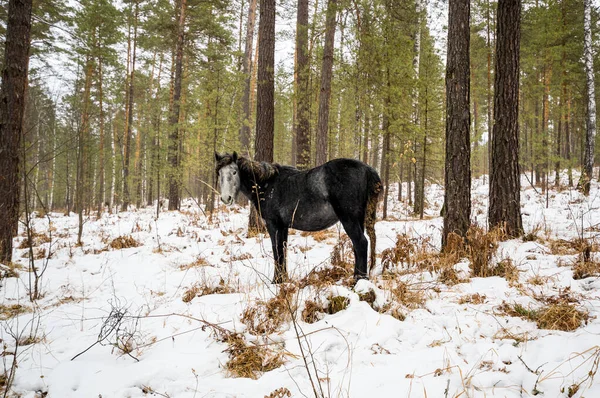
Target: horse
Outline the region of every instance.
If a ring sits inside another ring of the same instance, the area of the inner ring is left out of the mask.
[[[374,228],[377,206],[380,199],[382,187],[381,180],[378,174],[373,168],[358,160],[342,158],[329,161],[320,166],[307,170],[302,170],[289,166],[257,161],[238,156],[236,152],[221,155],[215,152],[216,172],[220,187],[220,196],[223,204],[232,205],[240,191],[254,205],[265,222],[267,230],[270,236],[275,264],[273,283],[277,284],[287,280],[286,253],[289,228],[305,231],[319,231],[330,227],[339,221],[352,242],[355,258],[354,279],[368,279],[367,259],[368,242],[364,234],[365,228],[370,240],[370,269],[374,268],[376,236]]]

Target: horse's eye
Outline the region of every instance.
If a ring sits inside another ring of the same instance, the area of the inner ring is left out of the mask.
[[[235,171],[234,170],[233,175],[236,175],[237,173],[237,171]]]

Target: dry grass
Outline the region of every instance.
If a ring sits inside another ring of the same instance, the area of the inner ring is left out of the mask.
[[[0,264],[0,272],[1,278],[4,278],[19,277],[19,270],[23,270],[24,268],[20,264],[12,262],[10,262],[6,264]]]
[[[476,294],[467,295],[460,297],[458,303],[461,304],[473,304],[477,305],[482,304],[486,302],[486,297],[485,295],[481,295],[478,293],[474,293]]]
[[[439,256],[435,251],[431,242],[431,237],[428,236],[420,238],[412,238],[405,234],[398,234],[396,240],[395,246],[384,250],[381,255],[382,259],[382,265],[384,270],[392,270],[399,266],[408,269],[413,269],[424,270],[431,269],[433,264],[436,262]]]
[[[353,270],[348,266],[343,267],[334,265],[330,267],[325,267],[312,271],[299,281],[300,289],[308,286],[312,286],[316,288],[322,288],[338,283],[345,286],[352,286],[354,282],[353,275]]]
[[[322,242],[329,239],[335,238],[336,234],[336,233],[330,230],[324,229],[326,230],[317,231],[313,232],[309,231],[302,231],[299,236],[306,237],[312,237],[315,241],[320,242]]]
[[[585,261],[582,258],[573,265],[573,279],[583,279],[589,277],[595,277],[600,276],[600,262],[596,261]]]
[[[111,248],[119,250],[119,249],[123,249],[137,247],[141,246],[141,243],[137,242],[134,238],[128,235],[129,236],[120,236],[112,240],[109,245]]]
[[[472,226],[467,233],[467,244],[465,248],[467,256],[470,261],[471,273],[473,277],[505,276],[501,274],[502,269],[497,269],[496,265],[492,264],[492,260],[498,248],[499,241],[504,240],[506,236],[504,230],[499,228],[487,232],[482,228],[478,226]]]
[[[35,247],[38,246],[42,245],[42,244],[51,242],[51,239],[47,234],[43,233],[38,233],[34,231],[31,232],[32,238],[32,242],[31,246]],[[20,249],[25,249],[29,247],[30,243],[29,238],[26,236],[24,240],[22,241],[18,247]]]
[[[275,369],[281,366],[284,362],[284,356],[282,352],[277,352],[271,349],[267,346],[261,346],[247,343],[241,334],[237,333],[231,333],[223,339],[229,346],[226,351],[229,356],[229,360],[226,365],[226,369],[232,377],[242,377],[246,378],[257,379],[264,373]]]
[[[183,264],[179,266],[180,270],[184,271],[189,269],[203,267],[212,265],[208,263],[208,261],[202,256],[198,256],[194,262],[187,264]]]
[[[573,331],[580,327],[583,322],[587,322],[589,318],[588,312],[579,308],[575,304],[563,301],[546,305],[538,309],[528,309],[519,304],[509,304],[504,302],[499,309],[507,315],[515,317],[519,317],[536,323],[538,328],[542,329],[568,331]]]
[[[243,311],[241,318],[241,322],[247,326],[248,332],[254,335],[261,335],[274,333],[286,322],[290,321],[297,308],[296,298],[294,296],[297,291],[297,287],[292,284],[281,284],[277,295],[266,301],[260,300],[249,306]]]
[[[550,250],[553,255],[570,255],[594,252],[600,251],[600,245],[587,239],[577,238],[571,240],[558,239],[548,241]]]
[[[585,311],[578,309],[576,305],[567,303],[550,304],[538,311],[537,322],[538,328],[553,330],[572,331],[577,329],[581,324],[589,319],[589,314]]]
[[[281,387],[281,388],[275,390],[268,395],[265,395],[264,398],[281,398],[290,397],[292,396],[290,391],[286,388],[285,387]]]
[[[305,322],[311,324],[316,322],[322,319],[325,309],[323,305],[316,302],[312,300],[306,300],[304,308],[301,315],[301,319]]]
[[[0,307],[0,320],[6,320],[12,318],[21,314],[29,312],[31,309],[27,307],[20,304],[6,305],[1,304]]]
[[[341,311],[346,309],[350,302],[348,298],[343,296],[329,296],[328,299],[327,313],[330,314],[334,314]]]
[[[207,283],[201,284],[196,284],[187,289],[183,294],[182,301],[187,303],[191,301],[195,298],[207,295],[218,294],[227,294],[235,292],[234,288],[230,286],[221,278],[219,282],[216,286],[211,286]]]
[[[42,341],[43,339],[42,337],[36,336],[21,336],[18,341],[18,345],[22,346],[26,346],[36,344]]]
[[[388,292],[391,301],[397,304],[401,304],[407,308],[415,309],[422,307],[426,300],[426,292],[427,290],[424,286],[423,288],[415,287],[399,280],[392,280],[387,282],[383,288],[384,291]]]

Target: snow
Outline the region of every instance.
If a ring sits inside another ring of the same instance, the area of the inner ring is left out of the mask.
[[[472,278],[451,287],[439,282],[433,272],[398,273],[411,289],[420,289],[426,301],[422,305],[399,307],[406,318],[402,321],[381,310],[393,297],[383,281],[380,259],[371,281],[360,281],[352,288],[339,284],[322,288],[306,287],[297,293],[299,315],[307,299],[326,301],[334,295],[349,298],[348,308],[334,314],[322,314],[321,320],[309,325],[298,317],[299,337],[290,321],[268,336],[253,336],[240,318],[247,306],[275,296],[279,288],[269,283],[273,270],[270,242],[266,237],[246,238],[247,209],[221,207],[211,221],[190,201],[185,201],[181,212],[162,212],[157,220],[153,208],[87,217],[81,247],[77,246],[77,216],[52,213],[50,227],[46,216],[33,219],[34,231],[51,235],[52,242],[39,245],[52,253],[40,286],[44,296],[33,305],[28,299],[30,281],[24,249],[15,249],[16,261],[24,267],[17,277],[4,278],[0,289],[3,305],[22,304],[30,311],[1,321],[5,367],[10,367],[16,334],[39,336],[37,344],[19,346],[13,392],[29,398],[46,391],[49,397],[263,397],[284,386],[295,396],[315,396],[304,362],[304,354],[317,390],[322,396],[381,397],[521,397],[543,393],[546,398],[567,396],[570,386],[582,382],[574,397],[600,397],[600,381],[585,376],[597,369],[600,359],[600,280],[596,276],[575,281],[571,267],[558,265],[574,261],[576,255],[553,255],[545,242],[512,240],[501,243],[495,259],[511,258],[519,270],[519,286],[500,277]],[[547,239],[597,238],[600,222],[600,192],[595,181],[588,199],[574,189],[551,190],[548,197],[534,190],[523,177],[522,209],[525,232],[534,231]],[[413,219],[407,206],[390,196],[390,221],[377,222],[377,254],[395,245],[397,235],[405,233],[412,237],[431,237],[430,243],[439,249],[442,221],[438,214],[444,197],[442,188],[432,184],[427,191],[426,220]],[[538,329],[535,323],[499,311],[503,302],[534,308],[540,306],[535,297],[556,295],[567,289],[589,313],[591,319],[573,332]],[[246,340],[283,350],[285,364],[254,379],[232,377],[226,368],[228,345],[220,340],[207,322],[243,335]],[[289,236],[288,273],[297,282],[316,267],[328,266],[333,248],[343,231],[337,224],[323,242],[297,232]],[[473,221],[485,226],[488,187],[486,176],[473,181]],[[108,318],[118,310],[124,316],[117,332],[131,337],[132,352],[128,355],[114,345],[115,333],[107,333]],[[181,299],[192,285],[217,287],[222,282],[232,293],[203,295],[186,303]],[[107,245],[118,236],[132,236],[141,246],[114,250]],[[454,267],[463,278],[469,274],[468,260],[463,259]],[[372,307],[358,296],[372,290],[376,296]],[[478,293],[482,302],[464,302],[460,299]],[[201,257],[206,264],[187,267]],[[533,277],[543,280],[542,284],[529,283]],[[42,267],[45,259],[38,259],[35,265]],[[22,231],[15,247],[24,239]]]

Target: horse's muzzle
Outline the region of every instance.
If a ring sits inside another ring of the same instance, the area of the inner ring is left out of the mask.
[[[232,205],[234,201],[234,198],[232,196],[228,195],[226,196],[221,196],[221,199],[224,204],[228,205]]]

